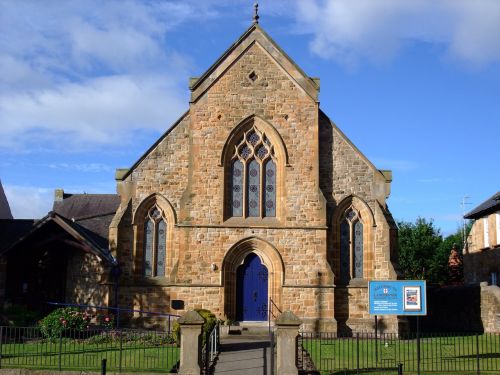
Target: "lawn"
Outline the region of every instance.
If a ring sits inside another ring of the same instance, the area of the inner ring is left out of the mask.
[[[384,336],[376,340],[367,336],[360,336],[359,341],[355,338],[342,338],[322,336],[318,338],[312,335],[306,336],[299,340],[305,350],[303,356],[308,356],[314,364],[315,368],[323,374],[353,374],[358,367],[362,373],[383,374],[397,373],[397,367],[399,363],[403,364],[404,374],[417,373],[417,343],[415,339],[408,340],[400,339],[395,336]],[[421,338],[420,347],[420,368],[422,374],[433,372],[446,373],[476,373],[478,364],[481,372],[489,372],[500,373],[500,335],[486,334],[475,336],[445,336]]]
[[[176,365],[179,359],[179,348],[174,344],[166,342],[130,341],[111,340],[107,339],[100,343],[90,339],[83,340],[63,338],[64,339],[51,341],[47,340],[28,340],[22,343],[3,343],[0,347],[1,354],[0,365],[3,368],[7,367],[12,368],[50,369],[100,371],[102,359],[106,359],[106,366],[108,371],[147,372],[170,372]]]

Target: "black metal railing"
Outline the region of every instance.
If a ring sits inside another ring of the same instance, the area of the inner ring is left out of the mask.
[[[269,302],[268,307],[269,305],[268,312],[268,325],[269,333],[271,333],[271,322],[275,320],[282,312],[279,308],[275,303],[272,298],[269,298]]]
[[[211,332],[208,333],[206,337],[205,344],[202,349],[203,368],[202,369],[203,374],[210,374],[213,369],[220,350],[220,332],[219,323],[218,320]]]
[[[108,329],[89,329],[85,330],[67,329],[61,332],[55,337],[45,337],[39,327],[0,327],[0,368],[17,368],[71,370],[100,371],[104,358],[108,371],[119,372],[123,371],[146,372],[170,372],[178,368],[179,356],[179,349],[170,333],[166,332]]]
[[[379,334],[377,338],[373,333],[359,333],[349,337],[343,337],[333,333],[311,333],[301,332],[297,338],[297,366],[303,371],[316,371],[322,374],[329,374],[336,371],[341,371],[353,373],[371,370],[382,370],[386,373],[398,374],[398,366],[402,365],[403,373],[449,372],[500,373],[500,334],[493,333],[475,334],[454,334],[450,333],[422,334],[418,341],[415,334],[404,335],[388,334]]]

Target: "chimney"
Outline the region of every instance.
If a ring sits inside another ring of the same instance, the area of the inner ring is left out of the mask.
[[[64,190],[62,189],[55,189],[54,196],[54,202],[62,202],[64,198]]]

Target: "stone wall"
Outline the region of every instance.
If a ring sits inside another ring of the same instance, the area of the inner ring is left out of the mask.
[[[487,216],[488,234],[488,243],[485,243],[485,237],[484,233],[485,227],[485,221],[482,217],[474,222],[468,237],[468,248],[464,255],[463,261],[464,269],[464,279],[466,283],[476,284],[482,282],[492,283],[491,273],[496,273],[497,277],[497,284],[500,283],[500,241],[499,234],[497,230],[497,222],[500,218],[496,213]]]
[[[484,330],[484,332],[491,332],[500,333],[500,287],[493,285],[488,286],[486,283],[481,283],[481,318]]]
[[[475,220],[469,234],[468,241],[468,248],[469,252],[478,252],[484,249],[492,248],[500,246],[500,231],[497,230],[497,222],[500,218],[498,213],[493,213],[482,218]],[[484,230],[486,224],[484,219],[487,219],[488,231],[488,241],[489,242],[485,243],[485,239]]]
[[[68,253],[68,260],[66,284],[66,302],[71,303],[103,306],[107,306],[111,285],[109,285],[107,278],[109,270],[96,255],[81,251],[75,250]]]
[[[500,247],[491,249],[487,249],[480,251],[466,253],[463,258],[464,274],[464,279],[466,283],[473,284],[477,284],[481,282],[486,282],[491,283],[491,273],[497,273],[497,283],[500,283]]]

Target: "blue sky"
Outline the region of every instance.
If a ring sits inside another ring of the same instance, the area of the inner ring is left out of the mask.
[[[188,107],[188,77],[201,75],[251,24],[253,1],[152,1],[5,1],[0,2],[0,177],[15,218],[43,217],[50,208],[55,187],[74,193],[115,193],[114,169],[132,165],[147,149]],[[469,195],[467,211],[500,190],[499,145],[500,133],[500,0],[358,0],[260,1],[260,24],[308,75],[321,78],[320,106],[379,169],[393,169],[392,193],[388,203],[396,220],[412,221],[419,216],[432,219],[445,235],[454,232],[461,223],[461,198]]]

